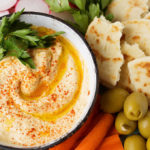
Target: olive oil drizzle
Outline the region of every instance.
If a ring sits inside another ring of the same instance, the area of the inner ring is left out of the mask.
[[[30,113],[26,112],[23,110],[21,111],[32,116],[40,119],[46,121],[54,121],[61,117],[62,117],[68,113],[74,106],[76,103],[79,97],[82,85],[83,77],[83,70],[81,62],[76,49],[74,47],[67,39],[61,36],[60,36],[58,37],[57,38],[57,42],[58,41],[62,44],[63,48],[63,51],[59,59],[58,66],[58,70],[55,77],[51,83],[50,84],[44,83],[40,84],[35,93],[30,96],[26,96],[21,93],[20,94],[21,97],[25,100],[38,100],[41,98],[51,94],[56,87],[62,79],[64,75],[67,70],[67,64],[69,55],[73,58],[76,68],[78,75],[77,88],[75,92],[74,93],[73,98],[68,102],[70,103],[65,104],[59,109],[58,110],[51,113],[47,112],[41,113]],[[42,31],[42,29],[45,33],[46,29],[42,27],[40,28],[36,28],[37,30]],[[50,29],[47,29],[47,33],[52,32],[54,32]]]
[[[76,103],[79,97],[82,85],[83,77],[83,71],[81,62],[75,48],[64,38],[63,37],[59,37],[59,39],[61,42],[63,46],[65,51],[69,51],[69,53],[72,57],[75,63],[78,74],[78,81],[77,83],[78,87],[74,94],[73,99],[72,97],[72,101],[71,99],[70,102],[66,104],[56,111],[55,111],[52,113],[28,113],[31,115],[45,121],[54,121],[61,117],[62,117],[70,111]],[[52,91],[52,89],[50,88],[47,94],[50,94]],[[54,86],[55,88],[55,85]]]
[[[66,49],[63,49],[63,51],[59,59],[58,65],[57,67],[58,71],[57,71],[56,75],[52,81],[52,82],[49,83],[43,82],[40,84],[39,85],[37,89],[30,95],[28,96],[29,95],[24,95],[20,90],[20,93],[19,93],[22,99],[27,100],[38,100],[43,97],[45,97],[51,93],[52,93],[52,92],[56,87],[63,77],[67,69],[67,65],[69,53]]]

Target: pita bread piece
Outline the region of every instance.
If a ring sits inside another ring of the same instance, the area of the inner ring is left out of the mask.
[[[128,63],[129,74],[130,76],[131,82],[134,86],[137,92],[138,91],[143,93],[150,98],[150,56],[146,56],[148,57],[144,57],[136,59]]]
[[[150,12],[148,13],[144,16],[144,19],[146,19],[150,20]]]
[[[118,84],[119,87],[122,87],[128,90],[132,91],[136,90],[135,89],[131,82],[129,74],[128,65],[127,67],[128,63],[129,62],[137,58],[145,57],[145,55],[143,51],[139,48],[138,44],[131,45],[126,42],[122,42],[121,47],[122,55],[123,53],[125,62],[121,69],[120,78],[120,80]]]
[[[120,22],[112,23],[111,23],[104,18],[104,16],[101,16],[101,18],[97,18],[97,16],[89,26],[85,37],[92,49],[96,57],[98,65],[100,79],[104,85],[111,87],[115,86],[119,80],[120,78],[120,69],[123,64],[124,60],[123,59],[123,55],[121,54],[120,47],[120,39],[122,35],[123,26]]]
[[[148,6],[150,10],[150,0],[148,0]]]
[[[108,12],[106,13],[112,13],[114,16],[114,21],[125,21],[135,19],[140,19],[142,15],[148,12],[148,0],[113,0],[111,4],[110,4],[108,8]]]
[[[135,20],[124,22],[125,27],[123,32],[124,34],[125,39],[128,43],[133,44],[137,43],[141,49],[145,52],[146,55],[150,55],[150,20],[146,19],[142,19],[138,20]]]

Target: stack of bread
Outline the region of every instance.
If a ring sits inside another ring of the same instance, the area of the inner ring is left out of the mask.
[[[92,49],[96,57],[99,71],[100,82],[104,85],[108,87],[113,87],[117,86],[122,87],[131,91],[138,91],[144,93],[150,100],[150,14],[149,10],[150,6],[150,0],[113,0],[108,9],[108,13],[112,13],[114,16],[113,22],[109,22],[103,15],[99,18],[96,17],[93,21],[89,26],[85,37]]]

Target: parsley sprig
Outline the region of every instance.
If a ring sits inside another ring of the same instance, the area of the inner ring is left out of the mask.
[[[23,10],[16,13],[14,13],[9,17],[3,17],[0,26],[0,60],[7,56],[14,56],[18,58],[24,65],[28,65],[32,68],[34,69],[36,68],[34,63],[29,53],[33,48],[46,48],[51,46],[54,42],[57,36],[64,33],[65,32],[56,32],[56,33],[40,37],[37,32],[30,27],[33,25],[20,21],[19,18],[22,13],[23,13],[24,9]]]
[[[71,13],[74,19],[75,23],[71,22],[68,22],[84,34],[86,31],[88,27],[88,26],[93,19],[97,16],[98,17],[103,14],[106,18],[107,19],[111,21],[113,19],[113,15],[111,14],[106,15],[106,11],[108,6],[111,2],[113,0],[46,0],[46,2],[50,5],[50,9],[55,12],[58,12],[69,11],[69,13]],[[70,2],[76,6],[78,8],[72,8],[69,4]]]

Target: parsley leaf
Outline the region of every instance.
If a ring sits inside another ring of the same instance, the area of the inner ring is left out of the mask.
[[[4,53],[6,50],[2,47],[0,47],[0,60],[4,57]]]
[[[19,58],[19,56],[20,58],[24,50],[26,50],[28,48],[24,42],[19,40],[14,37],[11,37],[7,38],[4,42],[4,49],[8,50],[6,52],[6,56],[15,56]]]
[[[30,56],[28,52],[26,51],[22,51],[21,58],[25,59],[26,58],[30,58]]]
[[[26,29],[30,29],[31,25],[31,24],[26,23],[19,20],[17,20],[11,25],[10,32],[12,32],[17,30]]]
[[[89,17],[91,22],[95,17],[95,16],[99,17],[101,12],[99,6],[99,4],[95,4],[91,3],[89,6]]]
[[[22,59],[24,58],[19,58],[19,59],[24,65],[28,65],[33,69],[37,68],[36,67],[32,59],[33,58],[28,58]]]
[[[105,13],[106,11],[108,6],[111,2],[113,0],[46,0],[46,1],[50,7],[51,10],[55,12],[62,12],[67,11],[72,14],[73,18],[74,18],[74,22],[70,22],[66,21],[67,22],[84,34],[86,31],[88,27],[88,26],[91,22],[96,16],[99,17],[103,14],[105,17],[106,13]],[[112,20],[113,16],[112,14],[111,14],[107,16],[106,19],[111,20]],[[69,6],[69,2],[73,3],[73,4],[77,7],[73,8]]]
[[[46,36],[41,37],[41,39],[54,38],[57,36],[58,36],[65,33],[66,32],[61,31],[59,32],[58,32],[48,35],[44,35]]]
[[[23,30],[18,30],[11,33],[9,34],[17,37],[18,37],[22,39],[28,40],[30,43],[30,45],[35,46],[37,46],[37,41],[39,41],[40,40],[38,36],[34,35],[35,34],[37,33],[33,30],[29,29],[21,29]]]
[[[80,10],[85,10],[86,0],[72,0],[71,2],[77,6]]]
[[[7,34],[9,25],[8,20],[8,18],[4,17],[3,16],[2,21],[0,28],[0,43],[1,45],[4,39],[4,36]]]
[[[50,8],[52,11],[59,12],[71,10],[71,7],[69,5],[69,1],[67,0],[46,0],[46,1],[50,6]]]
[[[79,30],[83,33],[85,33],[87,28],[89,24],[89,18],[87,12],[83,12],[77,11],[73,13],[73,17],[76,23],[76,25],[77,25]]]
[[[61,31],[59,32],[57,32],[53,34],[43,36],[42,38],[41,36],[41,41],[38,42],[40,43],[39,47],[43,47],[44,44],[44,47],[48,47],[53,44],[56,38],[56,36],[58,36],[65,33],[66,32]],[[51,42],[50,43],[50,41],[51,41]]]
[[[103,10],[109,5],[110,1],[111,0],[101,0],[101,6],[102,10]]]
[[[12,14],[9,19],[9,23],[11,24],[14,23],[18,18],[19,20],[19,18],[24,11],[24,9],[22,9],[22,10]]]
[[[32,50],[32,48],[44,48],[48,47],[52,45],[56,39],[56,36],[58,36],[64,33],[65,32],[57,32],[53,34],[47,35],[42,37],[38,36],[38,35],[37,31],[36,31],[31,28],[31,24],[26,23],[19,20],[20,15],[23,13],[24,9],[22,11],[12,14],[9,18],[5,17],[3,17],[3,18],[0,25],[0,60],[4,58],[6,56],[14,56],[18,58],[24,65],[28,65],[32,68],[35,69],[35,65],[28,51]]]
[[[106,17],[107,20],[112,21],[114,17],[113,14],[108,14]]]
[[[27,36],[25,35],[36,33],[34,30],[28,29],[19,29],[21,30],[17,30],[15,31],[10,33],[10,35],[21,36]]]

